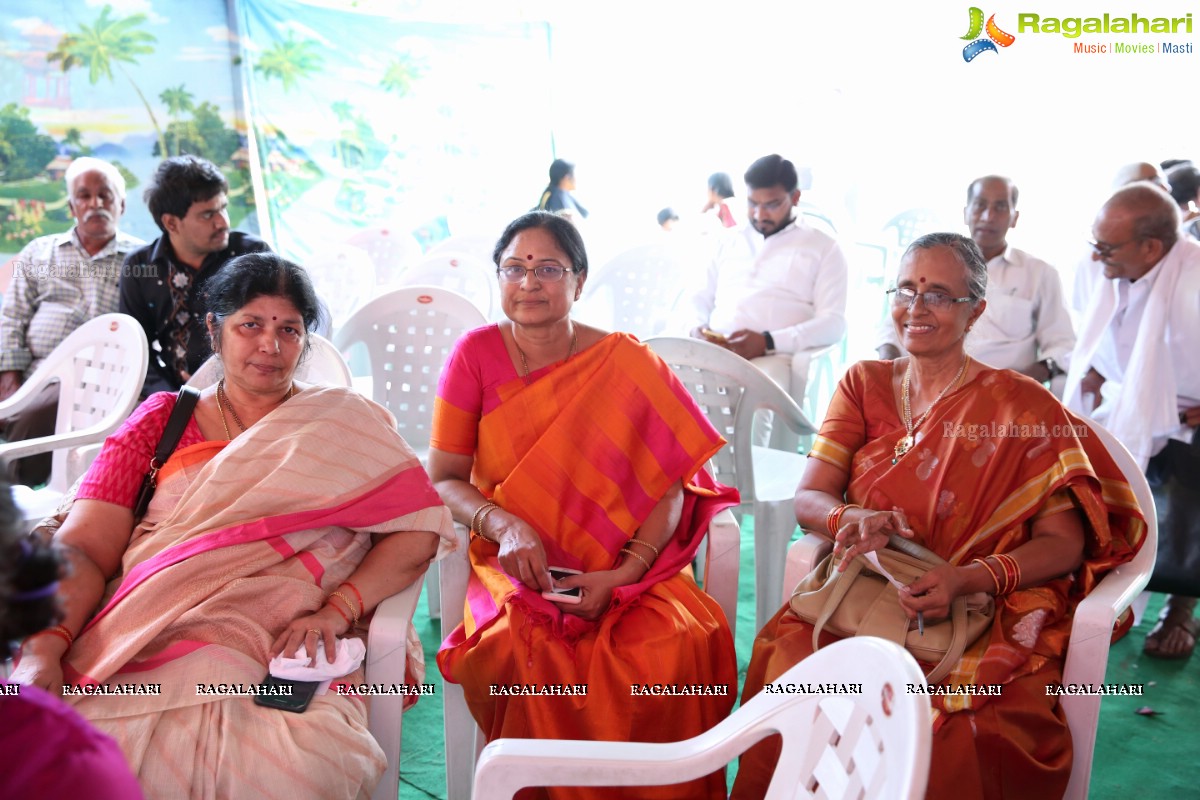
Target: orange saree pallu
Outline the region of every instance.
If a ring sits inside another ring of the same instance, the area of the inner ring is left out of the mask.
[[[1131,489],[1099,440],[1040,385],[1009,370],[987,370],[939,402],[920,429],[913,449],[893,464],[895,445],[905,433],[892,392],[892,362],[859,362],[840,383],[811,455],[845,470],[851,476],[845,499],[869,509],[903,509],[918,541],[956,566],[994,553],[1008,553],[1030,540],[1033,520],[1075,507],[1083,519],[1086,539],[1083,565],[1072,574],[997,599],[994,625],[973,644],[941,686],[1000,685],[1001,696],[934,695],[934,744],[928,798],[1061,798],[1072,766],[1070,735],[1055,696],[1047,696],[1046,686],[1060,684],[1074,606],[1114,567],[1133,558],[1147,531]],[[747,699],[812,651],[812,627],[796,618],[786,605],[758,634],[743,694]],[[762,797],[779,747],[768,742],[743,757],[733,795],[737,798]],[[822,634],[822,645],[835,640]]]
[[[397,434],[390,413],[347,390],[314,387],[289,400],[232,442],[205,442],[178,450],[159,473],[159,487],[123,558],[121,574],[111,582],[99,610],[78,637],[63,663],[66,682],[77,687],[134,687],[135,695],[67,697],[87,719],[116,739],[149,798],[304,797],[368,797],[385,766],[384,755],[367,730],[366,705],[330,690],[300,715],[258,706],[251,697],[230,694],[264,680],[272,641],[293,618],[319,610],[328,595],[352,574],[371,547],[371,534],[429,530],[452,542],[451,520],[414,454]],[[408,647],[410,676],[418,682],[424,674],[420,645],[413,634]],[[361,668],[339,682],[361,682]]]
[[[683,514],[675,533],[640,584],[616,588],[611,608],[595,623],[567,613],[500,570],[496,544],[474,537],[469,553],[472,566],[464,623],[444,641],[437,660],[446,679],[461,684],[474,717],[489,738],[522,737],[666,742],[696,735],[726,717],[735,699],[737,676],[732,637],[720,606],[696,586],[688,565],[714,513],[737,502],[736,491],[713,484],[701,467],[724,443],[665,364],[632,337],[614,333],[569,360],[531,375],[528,383],[512,370],[497,328],[491,326],[468,334],[448,364],[435,413],[433,447],[475,456],[473,482],[491,500],[528,522],[540,534],[550,564],[589,572],[613,568],[621,550],[671,486],[682,479],[686,488]],[[595,790],[549,790],[552,797],[724,798],[723,773],[682,786]],[[707,696],[639,696],[633,687],[646,684],[684,684],[714,687]],[[586,694],[527,696],[511,690],[549,685],[586,687]]]

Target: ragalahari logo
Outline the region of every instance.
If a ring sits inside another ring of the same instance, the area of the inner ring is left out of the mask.
[[[960,38],[972,41],[962,49],[964,61],[969,62],[982,53],[987,51],[998,52],[996,45],[1003,47],[1009,47],[1015,40],[1014,36],[1001,30],[995,23],[995,14],[989,17],[985,27],[983,11],[977,7],[971,7],[969,11],[970,25],[967,34]],[[985,30],[988,38],[978,38]]]

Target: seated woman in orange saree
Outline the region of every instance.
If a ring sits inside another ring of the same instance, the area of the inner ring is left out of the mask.
[[[1132,491],[1102,444],[1037,383],[1014,372],[987,368],[936,403],[907,455],[896,448],[907,432],[896,407],[891,360],[854,364],[839,386],[810,455],[848,473],[846,501],[868,509],[903,511],[916,541],[955,565],[969,565],[973,559],[1010,552],[1029,541],[1035,520],[1074,507],[1083,518],[1086,538],[1082,565],[1072,574],[997,597],[994,624],[967,651],[942,685],[1002,685],[1001,696],[935,695],[933,754],[927,796],[937,798],[1061,798],[1071,771],[1071,739],[1058,700],[1045,687],[1060,684],[1074,608],[1108,570],[1131,559],[1144,538],[1145,525]],[[743,693],[743,702],[812,652],[813,627],[795,616],[787,604],[758,634]],[[779,751],[777,741],[763,743],[742,757],[733,798],[762,798]],[[822,646],[836,638],[822,632]]]
[[[737,502],[736,491],[715,485],[701,467],[724,443],[665,363],[633,337],[613,332],[561,362],[520,377],[509,358],[499,329],[494,325],[469,332],[459,341],[445,368],[435,408],[432,448],[475,457],[471,481],[486,498],[529,523],[541,538],[549,564],[590,572],[611,569],[661,497],[682,479],[685,489],[681,521],[665,545],[639,583],[616,587],[609,608],[594,622],[566,612],[500,568],[497,543],[473,535],[469,553],[471,568],[464,622],[444,642],[437,658],[445,679],[462,685],[472,714],[489,739],[519,737],[668,742],[696,735],[724,719],[733,705],[738,674],[730,629],[719,605],[696,586],[688,565],[714,514]],[[724,771],[685,785],[618,790],[550,789],[551,797],[724,798]],[[587,695],[553,696],[494,695],[491,687],[541,687],[547,684],[585,685]],[[634,687],[647,684],[685,685],[701,692],[692,696],[638,696]]]
[[[231,441],[206,441],[192,417],[178,447],[158,474],[158,489],[124,553],[119,574],[110,581],[99,607],[62,658],[66,700],[101,730],[116,739],[148,797],[368,798],[386,764],[384,754],[367,729],[367,698],[337,693],[337,685],[362,683],[362,667],[339,679],[300,714],[260,706],[243,693],[264,680],[273,644],[288,624],[319,609],[354,573],[372,548],[372,535],[431,531],[452,542],[451,520],[416,457],[397,432],[390,413],[348,389],[313,386],[295,395]],[[110,439],[78,492],[78,499],[102,499],[128,508],[176,398],[172,394],[153,394]],[[417,684],[425,673],[421,644],[410,627],[408,677]],[[106,687],[133,694],[97,696]]]

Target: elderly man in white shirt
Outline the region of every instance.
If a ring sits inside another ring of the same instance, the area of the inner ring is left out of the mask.
[[[1012,369],[1047,383],[1065,372],[1064,365],[1075,344],[1075,335],[1065,303],[1061,280],[1053,266],[1007,243],[1007,232],[1016,226],[1019,216],[1017,207],[1018,189],[1010,179],[990,174],[973,181],[969,186],[964,218],[972,237],[983,253],[988,269],[987,310],[975,325],[966,342],[967,350],[975,359],[996,367]],[[880,358],[894,359],[903,354],[890,323],[880,328]]]
[[[40,237],[30,242],[14,260],[14,275],[0,307],[0,400],[10,397],[42,362],[74,329],[91,318],[118,310],[118,284],[124,258],[144,241],[121,232],[118,227],[125,208],[125,180],[111,163],[85,156],[73,160],[66,171],[67,207],[76,224],[70,231]],[[55,433],[59,385],[52,384],[44,388],[35,401],[18,414],[0,422],[5,440],[20,441]],[[45,482],[50,472],[50,453],[25,458],[10,466],[5,476],[13,482],[35,485]]]
[[[755,364],[801,403],[807,378],[808,352],[838,343],[846,331],[847,262],[835,239],[808,226],[793,210],[801,197],[795,165],[777,154],[758,159],[746,173],[749,225],[722,245],[708,270],[705,282],[692,298],[692,335],[720,345]],[[755,438],[763,442],[769,435],[770,423],[765,420]]]
[[[1168,193],[1147,183],[1139,183],[1117,190],[1101,209],[1093,225],[1093,258],[1103,265],[1103,274],[1084,314],[1066,388],[1065,401],[1076,412],[1087,413],[1114,433],[1147,470],[1158,508],[1160,552],[1151,586],[1160,591],[1189,591],[1200,573],[1200,442],[1195,431],[1200,424],[1200,305],[1200,245],[1179,235],[1180,211]],[[1162,658],[1187,658],[1197,643],[1196,597],[1171,594],[1157,625],[1146,638],[1145,653]]]

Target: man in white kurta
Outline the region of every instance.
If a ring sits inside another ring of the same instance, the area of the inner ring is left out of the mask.
[[[1075,345],[1075,335],[1065,302],[1061,280],[1056,269],[1048,263],[1008,244],[1006,233],[1017,225],[1019,213],[1016,209],[1018,190],[1011,180],[1000,176],[984,176],[970,184],[964,218],[972,238],[981,249],[988,268],[987,308],[966,339],[967,350],[974,358],[991,366],[1016,370],[1045,383],[1064,373],[1066,360]],[[893,325],[888,319],[880,329],[879,353],[882,358],[898,358],[902,353]]]
[[[813,351],[838,343],[846,331],[847,262],[835,238],[808,226],[794,211],[801,195],[794,165],[776,154],[757,160],[746,173],[749,224],[723,244],[708,269],[705,282],[692,298],[691,335],[720,345],[751,361],[802,404],[807,375],[808,358]]]
[[[1200,414],[1200,245],[1179,235],[1180,211],[1167,193],[1151,185],[1140,183],[1118,189],[1102,208],[1093,226],[1093,258],[1103,264],[1103,272],[1083,317],[1063,399],[1072,410],[1090,415],[1116,435],[1148,472],[1158,497],[1158,483],[1170,486],[1169,502],[1159,509],[1160,539],[1172,534],[1168,527],[1181,523],[1194,533],[1200,518],[1186,509],[1200,509],[1200,442],[1194,442]],[[1188,657],[1195,646],[1197,627],[1194,617],[1195,597],[1169,596],[1158,626],[1146,638],[1146,653],[1167,658]]]

